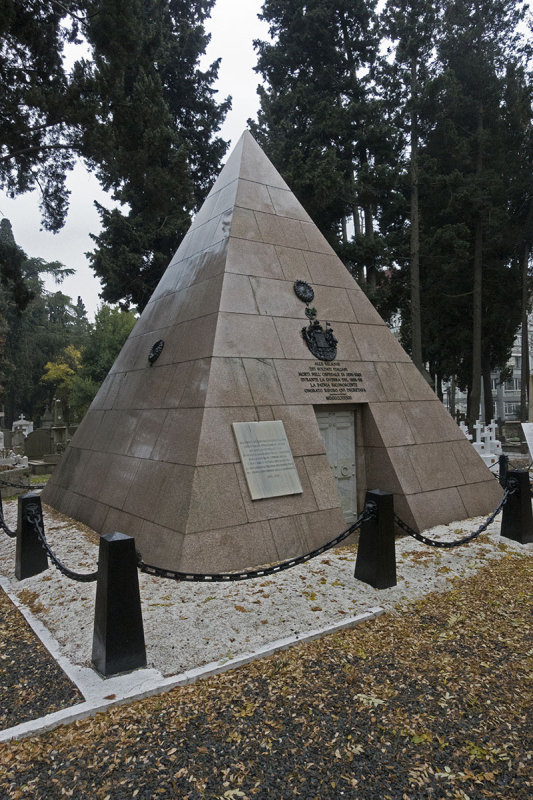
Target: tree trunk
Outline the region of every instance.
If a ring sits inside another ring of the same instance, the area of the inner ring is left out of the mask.
[[[438,398],[441,402],[442,404],[443,400],[443,399],[442,376],[438,373],[437,373],[435,377],[435,390]]]
[[[485,416],[484,421],[488,426],[494,417],[494,406],[491,383],[491,372],[490,361],[487,354],[483,352],[482,357],[482,368],[483,386],[484,406]]]
[[[475,222],[475,230],[473,276],[473,302],[472,353],[472,378],[469,397],[469,405],[468,424],[472,429],[479,415],[481,392],[481,354],[482,332],[482,270],[483,228],[482,211],[479,207]],[[477,144],[476,175],[480,180],[483,167],[483,107],[480,102],[478,111]]]
[[[354,233],[357,237],[361,232],[361,223],[359,213],[359,208],[354,205],[352,212],[353,216],[354,226]]]
[[[456,396],[456,380],[454,375],[452,375],[450,381],[449,404],[449,412],[455,420],[455,414],[456,408],[455,410]]]
[[[377,285],[377,271],[372,257],[372,262],[367,265],[367,284],[369,296],[371,297],[375,294]],[[370,206],[366,205],[364,209],[365,233],[365,237],[369,239],[370,242],[373,242],[374,238],[373,220],[372,215],[372,210]]]
[[[522,265],[522,289],[521,308],[522,312],[521,329],[521,383],[520,406],[520,420],[525,423],[529,418],[529,348],[528,323],[529,297],[528,286],[528,271],[530,252],[530,246],[527,242],[524,246]]]
[[[422,353],[420,287],[420,253],[419,230],[419,187],[418,164],[418,133],[416,104],[417,98],[417,61],[414,57],[411,62],[411,125],[410,142],[411,146],[410,161],[410,291],[411,317],[411,358],[419,370],[423,370]]]

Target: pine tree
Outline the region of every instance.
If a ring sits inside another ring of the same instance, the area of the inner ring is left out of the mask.
[[[385,142],[379,128],[381,120],[370,100],[368,90],[368,69],[376,57],[375,0],[310,0],[265,0],[260,17],[268,23],[273,42],[253,42],[259,54],[256,70],[262,75],[266,85],[259,87],[260,107],[257,123],[250,123],[252,131],[318,226],[338,251],[356,263],[361,252],[346,252],[342,224],[347,215],[354,218],[356,239],[361,234],[360,207],[366,224],[366,264],[371,281],[376,281],[374,268],[380,249],[374,236],[374,221],[377,203],[376,178],[380,166],[375,161],[374,143],[383,151]]]
[[[48,230],[57,231],[64,223],[68,207],[68,194],[65,184],[66,173],[74,166],[73,130],[68,121],[69,85],[62,58],[65,41],[75,36],[75,28],[66,24],[67,8],[63,4],[46,2],[42,0],[3,0],[0,17],[0,185],[11,197],[36,188],[40,190],[43,224]]]
[[[432,352],[436,374],[457,374],[459,385],[469,390],[468,419],[473,424],[479,413],[482,374],[489,394],[490,369],[502,365],[508,356],[518,322],[516,311],[519,305],[517,296],[516,239],[510,207],[513,166],[513,144],[505,123],[505,69],[516,50],[516,25],[520,16],[518,5],[508,0],[494,0],[489,3],[461,0],[445,5],[443,37],[439,40],[438,55],[442,70],[433,88],[434,120],[423,155],[425,165],[423,195],[426,210],[423,230],[429,302],[439,303],[437,315],[432,309],[428,323],[433,335]]]
[[[67,172],[80,157],[91,168],[119,206],[112,210],[99,206],[103,229],[90,260],[103,283],[103,298],[143,307],[190,223],[192,211],[198,207],[219,168],[227,144],[216,135],[231,101],[216,102],[213,86],[220,62],[216,61],[203,72],[198,64],[209,40],[203,25],[216,0],[73,0],[64,3],[39,0],[3,0],[0,21],[0,80],[0,186],[13,196],[40,187],[44,227],[56,231],[63,226],[68,208]],[[65,42],[84,44],[89,53],[67,73],[62,59]]]
[[[229,107],[229,100],[217,105],[212,87],[218,71],[218,61],[202,73],[197,64],[208,43],[204,22],[215,0],[134,0],[126,4],[118,0],[95,0],[86,4],[85,35],[92,50],[93,60],[76,64],[75,84],[79,87],[83,110],[81,152],[120,207],[110,210],[98,205],[103,227],[102,233],[93,237],[97,249],[89,255],[93,268],[103,283],[102,297],[111,302],[144,307],[189,225],[192,212],[204,198],[226,148],[225,142],[214,137]]]
[[[410,222],[409,257],[410,298],[409,306],[410,354],[415,364],[422,372],[424,362],[422,352],[422,323],[420,281],[420,256],[419,151],[421,120],[421,105],[428,82],[432,74],[432,63],[438,25],[438,10],[434,3],[427,0],[388,0],[380,18],[384,30],[393,43],[394,60],[390,65],[386,60],[381,77],[382,89],[387,92],[390,110],[395,125],[404,136],[405,145],[409,152],[408,162],[409,176],[409,218]]]

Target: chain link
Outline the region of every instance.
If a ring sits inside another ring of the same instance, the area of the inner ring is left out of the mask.
[[[158,577],[172,579],[177,581],[200,582],[231,582],[263,577],[274,574],[304,563],[338,545],[359,528],[364,522],[372,519],[376,516],[377,510],[375,503],[369,502],[358,519],[349,527],[329,542],[304,555],[262,568],[240,572],[202,574],[198,573],[188,573],[170,570],[147,564],[142,560],[142,556],[138,552],[138,566],[141,572]]]
[[[16,483],[0,480],[0,485],[9,487],[18,488],[33,489],[31,490],[45,488],[46,484],[24,484]]]
[[[54,553],[50,547],[46,539],[42,517],[40,510],[37,504],[31,503],[26,506],[25,513],[25,520],[36,529],[39,541],[50,559],[54,565],[63,575],[76,581],[86,583],[96,581],[98,576],[98,570],[92,573],[78,573],[65,566]]]
[[[432,539],[421,534],[413,529],[396,514],[394,514],[394,518],[397,525],[408,534],[417,540],[427,545],[442,548],[452,548],[464,544],[473,540],[486,530],[500,512],[510,496],[515,493],[516,488],[506,488],[502,499],[498,506],[481,526],[474,532],[466,536],[452,542],[442,541]]]

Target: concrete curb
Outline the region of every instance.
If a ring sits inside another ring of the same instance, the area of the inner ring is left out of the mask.
[[[10,593],[8,581],[0,574],[0,585],[22,614],[32,629],[71,680],[83,694],[85,702],[0,731],[0,742],[18,739],[36,735],[107,710],[113,707],[163,693],[179,686],[183,686],[241,666],[303,642],[311,641],[326,635],[355,627],[384,613],[384,609],[378,606],[338,623],[304,633],[282,638],[262,646],[255,650],[230,659],[217,661],[166,678],[155,669],[139,670],[105,679],[93,670],[77,666],[61,655],[59,645],[44,626]]]

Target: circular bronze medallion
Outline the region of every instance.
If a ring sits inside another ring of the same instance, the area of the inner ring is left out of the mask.
[[[148,359],[151,365],[157,360],[161,353],[164,346],[164,342],[161,338],[160,340],[156,341],[152,347],[148,356]]]
[[[303,302],[308,303],[312,302],[314,298],[314,291],[312,287],[306,282],[300,280],[294,281],[294,289],[295,293],[299,299]]]

